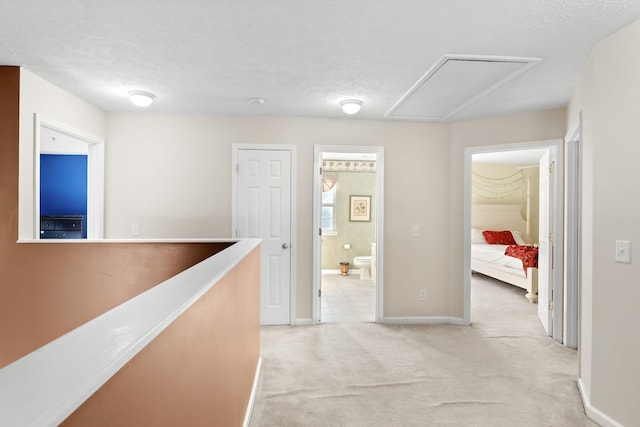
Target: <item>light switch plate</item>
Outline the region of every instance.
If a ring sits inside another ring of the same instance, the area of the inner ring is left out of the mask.
[[[621,263],[631,263],[631,242],[622,240],[616,240],[616,248],[615,261]]]

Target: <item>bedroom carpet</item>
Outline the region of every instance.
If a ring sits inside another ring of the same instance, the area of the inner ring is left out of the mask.
[[[597,426],[585,416],[576,384],[577,353],[547,338],[536,316],[537,305],[527,303],[522,290],[475,274],[472,283],[472,326],[432,325],[388,325],[360,322],[327,324],[310,327],[262,327],[261,334],[263,367],[250,427],[342,426],[357,427],[468,426]]]

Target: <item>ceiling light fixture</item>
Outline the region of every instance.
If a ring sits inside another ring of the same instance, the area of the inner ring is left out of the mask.
[[[340,102],[340,104],[344,113],[351,115],[355,114],[360,110],[363,103],[363,101],[358,99],[348,99]]]
[[[143,91],[133,90],[128,92],[131,102],[135,105],[141,107],[145,107],[150,106],[154,99],[155,99],[155,95],[151,93]]]

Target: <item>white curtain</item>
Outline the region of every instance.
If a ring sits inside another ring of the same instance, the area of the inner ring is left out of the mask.
[[[322,182],[323,188],[322,192],[326,192],[329,191],[334,187],[336,183],[336,179],[333,177],[324,177]]]

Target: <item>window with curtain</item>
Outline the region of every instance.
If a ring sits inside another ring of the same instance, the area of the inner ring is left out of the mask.
[[[323,179],[322,206],[322,231],[336,232],[335,221],[335,211],[336,189],[335,180]]]

